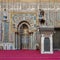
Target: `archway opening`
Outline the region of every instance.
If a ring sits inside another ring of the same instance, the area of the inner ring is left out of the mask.
[[[20,28],[20,49],[29,49],[29,39],[30,41],[29,37],[30,39],[29,34],[29,29],[27,25],[26,24],[22,24],[22,26]]]

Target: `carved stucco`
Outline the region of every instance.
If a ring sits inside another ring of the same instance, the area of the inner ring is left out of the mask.
[[[12,14],[11,14],[11,20],[10,23],[13,30],[16,29],[17,30],[17,27],[19,23],[23,21],[27,21],[30,24],[29,30],[34,30],[37,27],[33,25],[36,25],[37,16],[36,13],[21,13],[19,12],[19,13],[16,13],[16,12]],[[15,24],[15,28],[13,28],[13,24]],[[32,15],[30,16],[31,18],[30,19],[28,15]],[[25,22],[22,23],[22,24],[25,23],[26,24]],[[23,16],[24,14],[25,16]],[[27,14],[27,16],[26,15]],[[22,16],[21,15],[22,15]],[[21,18],[22,17],[22,18]],[[24,17],[25,17],[25,18]],[[35,19],[34,19],[35,18]]]

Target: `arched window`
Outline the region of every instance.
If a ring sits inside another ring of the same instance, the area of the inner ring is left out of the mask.
[[[44,51],[50,51],[50,41],[49,37],[45,37],[44,42]]]

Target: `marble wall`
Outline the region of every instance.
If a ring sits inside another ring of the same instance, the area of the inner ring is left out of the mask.
[[[45,21],[46,21],[44,26],[49,26],[47,27],[52,26],[56,27],[54,26],[60,27],[60,3],[58,2],[53,3],[55,2],[46,3],[48,2],[42,2],[38,3],[40,2],[34,3],[29,3],[25,2],[27,3],[21,2],[17,2],[13,3],[13,2],[8,3],[0,2],[0,41],[1,39],[1,35],[3,39],[4,36],[3,42],[4,40],[8,40],[11,41],[9,40],[13,41],[13,43],[15,43],[14,40],[15,39],[11,36],[15,34],[12,33],[16,33],[12,31],[11,26],[12,26],[11,23],[13,22],[16,26],[16,28],[20,21],[21,23],[22,19],[24,22],[24,20],[29,22],[31,25],[31,22],[34,26],[30,29],[34,29],[35,26],[37,28],[36,24],[37,26],[37,24],[40,26],[41,26],[40,23],[39,24],[37,23],[36,22],[36,20],[39,22],[39,13],[40,12],[39,9],[40,9],[44,10],[45,14],[44,12],[44,17]],[[10,24],[6,26],[2,24],[2,25],[1,27],[1,23],[6,23],[7,22]],[[5,34],[4,35],[5,29],[7,29]],[[31,13],[36,13],[36,15],[35,15]],[[40,38],[39,36],[38,41]],[[23,12],[23,14],[20,13]],[[12,12],[12,17],[11,15]],[[14,13],[15,11],[15,15]],[[3,32],[3,36],[2,34]],[[4,28],[1,28],[2,27]],[[8,36],[10,37],[7,37]]]
[[[2,28],[1,17],[1,11],[0,13],[0,42],[2,39]]]

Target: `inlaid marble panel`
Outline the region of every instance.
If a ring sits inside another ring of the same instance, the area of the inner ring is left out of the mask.
[[[1,27],[1,23],[0,26],[0,42],[1,40],[1,34],[2,36],[1,32],[2,34]]]
[[[20,23],[19,22],[23,21],[27,21],[31,24],[36,24],[36,14],[27,14],[29,13],[25,14],[24,13],[22,14],[13,14],[12,16],[12,20],[16,25]]]
[[[5,22],[4,23],[4,41],[7,42],[9,41],[9,23]]]

